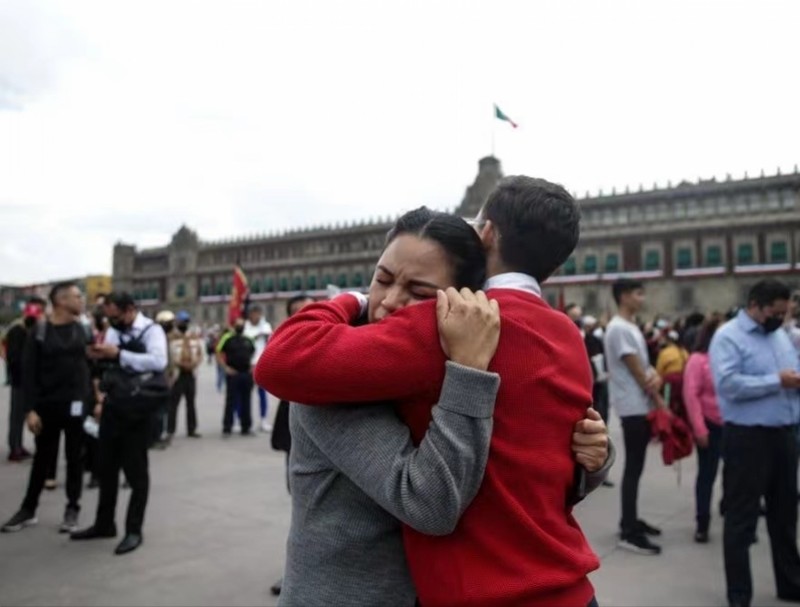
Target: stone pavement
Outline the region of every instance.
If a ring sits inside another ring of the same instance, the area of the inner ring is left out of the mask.
[[[65,506],[63,457],[59,471],[59,489],[44,493],[38,514],[39,524],[17,534],[0,534],[0,606],[25,605],[275,605],[268,588],[281,575],[290,504],[285,485],[283,454],[271,451],[267,435],[221,438],[222,396],[215,393],[213,367],[202,366],[198,401],[201,441],[185,438],[185,417],[181,408],[177,439],[169,450],[151,453],[151,487],[143,547],[129,555],[114,557],[115,539],[74,543],[56,532]],[[577,509],[580,522],[603,563],[592,577],[601,606],[725,605],[720,521],[714,520],[711,544],[703,546],[692,543],[694,458],[684,461],[680,472],[662,465],[655,445],[650,452],[640,497],[641,515],[664,530],[662,555],[654,558],[617,550],[615,532],[619,514],[619,488],[601,488]],[[4,443],[0,465],[0,517],[4,520],[15,512],[23,496],[30,464],[7,464]],[[753,605],[777,605],[764,520],[759,525],[759,543],[751,549],[756,594]],[[92,522],[98,490],[84,491],[81,524]],[[0,388],[0,435],[6,440],[8,388]],[[117,526],[123,527],[128,491],[121,490]],[[611,477],[618,484],[623,462],[622,453]],[[612,421],[612,435],[620,445],[619,424]],[[32,437],[26,433],[26,445],[32,448]],[[275,413],[275,401],[270,402],[270,416]]]

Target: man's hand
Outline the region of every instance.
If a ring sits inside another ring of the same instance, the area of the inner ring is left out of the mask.
[[[226,365],[225,370],[226,375],[231,376],[233,376],[237,374],[237,371],[231,367],[227,366]]]
[[[120,350],[116,345],[110,344],[95,344],[89,348],[89,357],[93,359],[115,359],[119,357]]]
[[[454,362],[480,370],[486,370],[497,349],[500,333],[500,325],[499,304],[494,300],[489,301],[483,291],[473,292],[465,288],[459,292],[451,287],[445,292],[437,291],[437,315],[440,340],[445,354]]]
[[[648,375],[646,379],[645,390],[648,394],[653,394],[659,392],[663,384],[663,380],[657,372],[652,371]]]
[[[576,424],[573,436],[572,449],[575,454],[576,460],[581,465],[589,472],[594,472],[602,468],[608,458],[608,434],[607,427],[600,415],[594,408],[588,408],[586,418],[581,420]]]
[[[780,379],[782,387],[786,389],[800,389],[800,375],[797,371],[791,370],[782,370],[779,374]]]
[[[695,441],[697,446],[704,449],[708,448],[709,444],[709,439],[708,435],[703,435],[705,436],[699,436],[695,437]]]
[[[37,436],[41,433],[42,427],[42,421],[39,415],[34,411],[30,411],[27,416],[26,420],[28,428],[33,434]]]
[[[97,402],[94,408],[93,413],[93,417],[99,422],[102,414],[103,407],[102,402]]]

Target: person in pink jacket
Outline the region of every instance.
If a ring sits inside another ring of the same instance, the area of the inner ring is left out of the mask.
[[[695,489],[696,499],[696,530],[694,538],[697,543],[707,543],[709,539],[710,509],[713,488],[720,460],[723,419],[717,401],[708,353],[708,349],[712,338],[720,323],[719,319],[713,318],[706,321],[698,334],[694,349],[688,360],[684,370],[683,387],[683,398],[697,447],[698,461],[698,470]]]

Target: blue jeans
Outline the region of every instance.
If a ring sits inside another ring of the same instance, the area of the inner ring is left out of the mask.
[[[722,427],[705,419],[706,425],[709,431],[707,448],[697,447],[698,467],[695,489],[697,531],[708,532],[711,516],[710,512],[713,488],[717,475],[721,453]]]
[[[265,390],[258,385],[258,392],[260,411],[260,415],[262,419],[266,418],[268,409],[268,405],[267,394]]]

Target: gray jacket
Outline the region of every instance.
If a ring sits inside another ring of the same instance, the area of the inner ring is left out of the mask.
[[[292,404],[289,416],[293,443],[290,459],[292,517],[280,606],[338,606],[413,605],[416,597],[405,559],[401,522],[423,533],[442,536],[452,532],[481,485],[490,445],[494,404],[500,381],[498,374],[481,372],[449,362],[439,401],[432,411],[433,420],[421,444],[415,449],[408,429],[390,404],[313,407]]]

